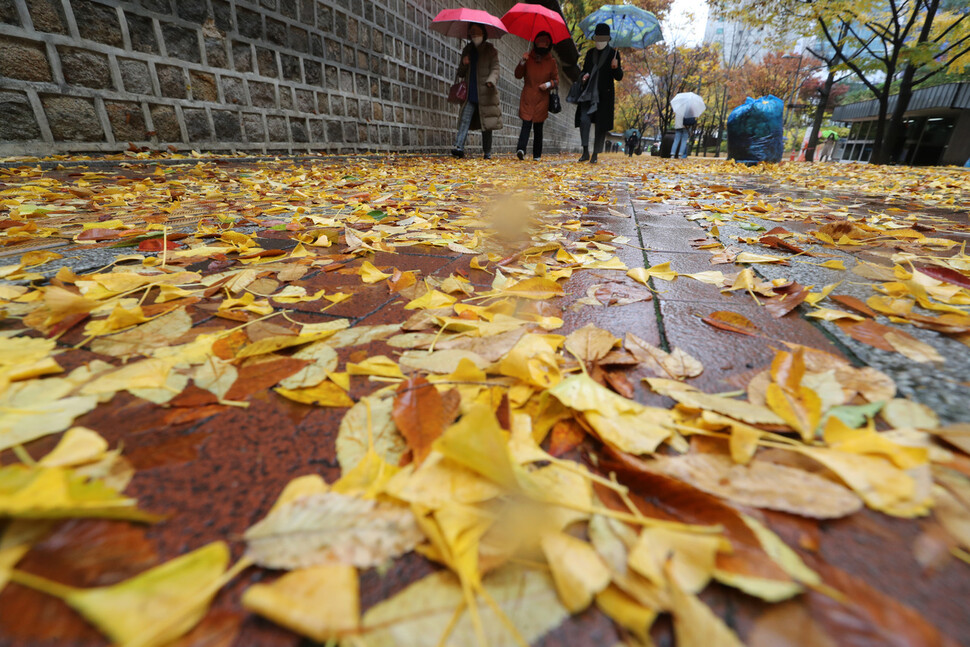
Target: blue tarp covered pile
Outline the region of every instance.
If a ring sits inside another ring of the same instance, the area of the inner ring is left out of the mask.
[[[768,162],[773,163],[780,162],[784,151],[783,116],[784,103],[776,97],[769,95],[757,99],[747,98],[745,103],[733,109],[727,120],[728,142],[728,158],[744,163]]]

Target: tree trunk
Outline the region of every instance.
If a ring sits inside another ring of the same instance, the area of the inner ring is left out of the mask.
[[[888,155],[884,146],[885,134],[887,122],[888,105],[890,86],[891,81],[887,80],[883,89],[880,93],[878,98],[879,106],[876,131],[873,144],[873,150],[869,161],[873,164],[885,164],[889,163]]]
[[[904,142],[902,136],[904,114],[908,107],[913,91],[913,81],[916,69],[912,64],[907,64],[901,80],[896,102],[886,130],[882,148],[885,159],[884,163],[893,164],[898,161],[898,155]]]
[[[806,152],[806,161],[810,162],[814,161],[814,157],[818,142],[818,136],[834,82],[835,76],[835,72],[830,69],[825,82],[820,93],[820,102],[815,114]]]
[[[895,163],[904,141],[901,137],[903,129],[903,120],[913,92],[913,81],[918,67],[910,61],[906,65],[901,79],[896,103],[885,134],[883,149],[887,163]],[[926,42],[931,34],[932,26],[939,4],[939,0],[929,0],[926,4],[926,15],[916,45]]]

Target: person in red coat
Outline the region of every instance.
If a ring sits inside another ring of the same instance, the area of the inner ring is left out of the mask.
[[[534,130],[533,159],[539,160],[542,153],[543,125],[548,116],[550,91],[558,86],[558,64],[551,53],[552,39],[548,32],[542,31],[536,35],[531,50],[523,55],[514,72],[516,79],[524,79],[524,85],[520,98],[519,113],[522,123],[516,154],[519,160],[524,158],[531,130]]]

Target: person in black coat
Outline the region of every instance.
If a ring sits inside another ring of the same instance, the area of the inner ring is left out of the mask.
[[[598,154],[603,151],[606,137],[614,125],[615,99],[614,82],[623,79],[623,71],[619,52],[610,46],[610,26],[604,23],[596,25],[593,39],[596,47],[587,53],[584,61],[582,81],[585,85],[577,107],[575,126],[579,128],[583,150],[580,162],[589,160],[592,164],[597,162]],[[589,155],[589,140],[590,126],[595,124],[595,132],[593,154]]]

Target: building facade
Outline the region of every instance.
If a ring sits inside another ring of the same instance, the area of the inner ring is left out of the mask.
[[[307,152],[444,152],[453,144],[458,108],[446,101],[463,43],[429,30],[430,21],[446,4],[441,0],[0,0],[0,156],[119,151],[137,147],[284,153]],[[512,150],[518,133],[518,99],[521,88],[512,71],[529,43],[511,35],[496,41],[503,69],[499,86],[506,127],[494,137],[497,150]],[[544,135],[548,152],[578,147],[572,111],[568,108],[548,121]],[[477,5],[500,17],[515,0],[484,0]],[[479,138],[473,133],[468,145],[474,150]]]
[[[921,166],[930,165],[964,165],[970,157],[970,83],[952,83],[914,91],[904,118],[905,132],[900,149],[893,158],[895,163]],[[850,132],[844,143],[841,160],[869,162],[874,142],[879,105],[876,99],[839,106],[834,111],[832,119],[850,125]],[[889,115],[894,111],[897,95],[889,97]]]

